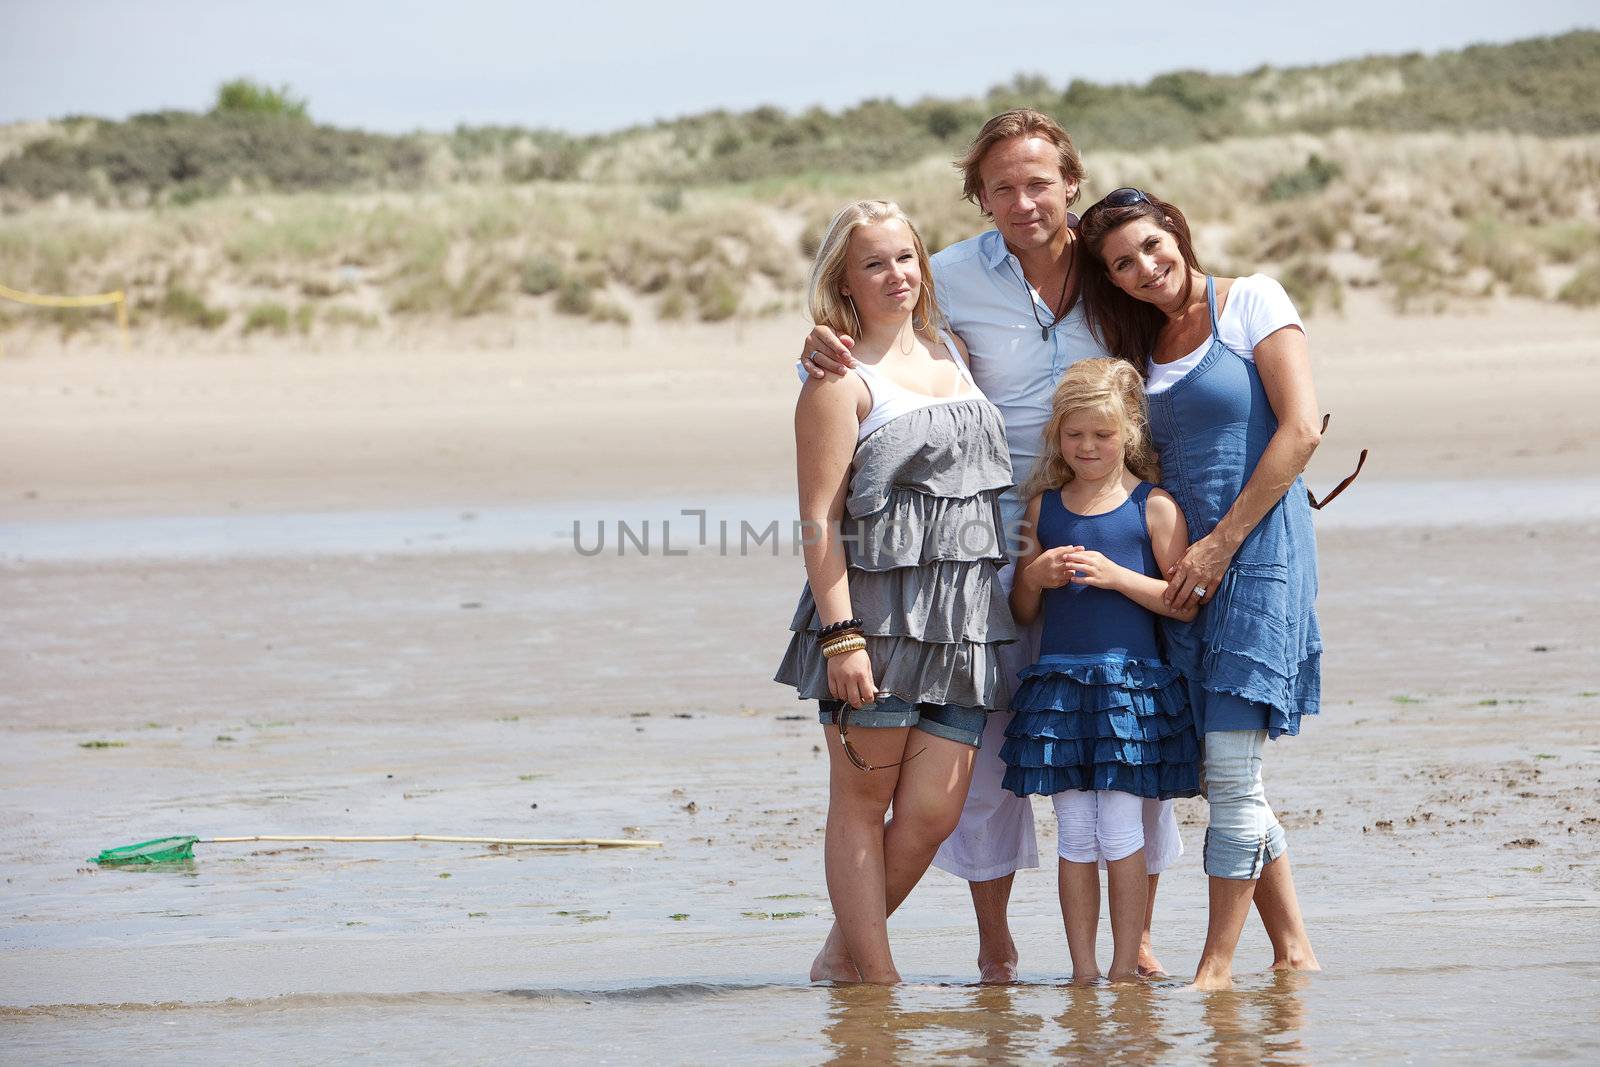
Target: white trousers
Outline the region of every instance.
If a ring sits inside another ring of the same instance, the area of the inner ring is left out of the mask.
[[[1144,847],[1143,799],[1131,794],[1113,791],[1066,790],[1051,796],[1058,822],[1057,851],[1061,859],[1076,863],[1109,863],[1128,858]]]
[[[1041,626],[1037,620],[1017,641],[998,649],[1004,684],[996,699],[999,710],[989,715],[981,746],[976,756],[970,788],[958,826],[940,848],[932,863],[940,869],[968,881],[987,881],[1040,865],[1031,798],[1019,797],[1002,787],[1005,765],[999,754],[1012,716],[1008,705],[1020,671],[1037,660]],[[1149,873],[1158,874],[1183,853],[1183,847],[1171,801],[1144,800],[1143,809],[1146,862]],[[1000,573],[1001,582],[1009,595],[1014,567],[1009,566]]]

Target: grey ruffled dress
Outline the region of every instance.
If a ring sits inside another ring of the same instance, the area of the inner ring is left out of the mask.
[[[1019,636],[998,573],[1006,561],[999,497],[1012,480],[1002,415],[982,394],[956,400],[938,400],[897,415],[859,441],[855,454],[841,527],[853,615],[861,619],[878,691],[907,701],[992,709],[1004,694],[997,648]],[[826,663],[816,637],[823,624],[807,584],[790,625],[793,635],[774,680],[795,687],[799,699],[830,700]]]

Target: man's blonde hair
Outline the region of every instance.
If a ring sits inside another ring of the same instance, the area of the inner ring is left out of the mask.
[[[986,122],[965,155],[954,165],[964,173],[963,196],[988,214],[980,199],[983,189],[980,167],[983,160],[998,143],[1018,137],[1039,137],[1054,145],[1058,153],[1060,171],[1064,179],[1077,183],[1077,189],[1068,201],[1069,208],[1080,196],[1085,175],[1081,157],[1065,129],[1048,116],[1034,109],[1018,108],[996,115]]]

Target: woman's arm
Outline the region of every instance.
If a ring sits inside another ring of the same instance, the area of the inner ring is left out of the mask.
[[[1254,349],[1256,367],[1279,425],[1237,499],[1210,534],[1194,544],[1168,572],[1170,580],[1164,598],[1169,605],[1185,603],[1195,586],[1205,588],[1207,600],[1215,591],[1241,543],[1302,473],[1321,439],[1307,338],[1300,328],[1287,325],[1264,338]]]
[[[801,389],[795,416],[800,517],[805,531],[803,553],[809,586],[823,626],[852,618],[845,549],[840,535],[849,475],[867,389],[857,377],[810,379]],[[833,657],[827,662],[831,696],[860,708],[876,696],[870,661],[864,650]]]
[[[1063,555],[1062,561],[1071,571],[1073,584],[1101,587],[1118,592],[1151,612],[1183,621],[1191,621],[1198,613],[1198,604],[1190,600],[1179,606],[1168,604],[1164,598],[1167,582],[1120,565],[1096,551],[1078,550]],[[1180,559],[1188,545],[1187,528],[1174,498],[1158,488],[1151,492],[1146,504],[1146,522],[1157,564],[1163,573]]]

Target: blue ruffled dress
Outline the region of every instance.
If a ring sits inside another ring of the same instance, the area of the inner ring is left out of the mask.
[[[1068,790],[1113,790],[1156,800],[1197,795],[1199,750],[1183,677],[1162,656],[1157,617],[1118,592],[1071,584],[1045,592],[1040,660],[1022,671],[1012,705],[1014,713],[1000,754],[1006,765],[1003,786],[1019,795],[1048,795]],[[1043,494],[1037,533],[1044,549],[1076,544],[1097,551],[1121,565],[1156,578],[1159,574],[1146,525],[1145,505],[1153,486],[1142,482],[1118,509],[1089,517],[1067,511],[1056,491]]]

